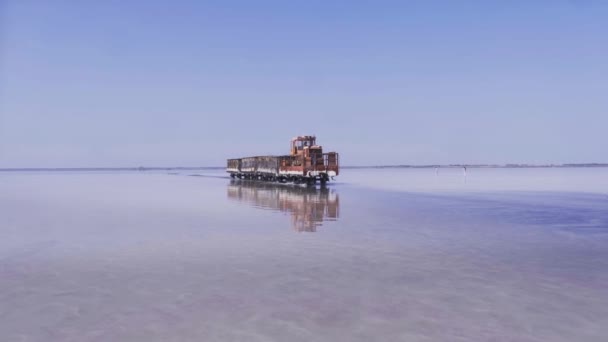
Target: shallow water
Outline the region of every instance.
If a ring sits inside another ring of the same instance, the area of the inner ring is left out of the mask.
[[[222,172],[181,172],[176,174],[139,172],[56,173],[0,173],[0,336],[7,341],[503,341],[608,341],[608,168],[589,169],[467,169],[438,169],[346,170],[326,189],[229,180]]]

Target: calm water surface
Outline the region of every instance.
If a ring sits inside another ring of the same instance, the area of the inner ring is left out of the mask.
[[[589,169],[468,169],[466,176],[461,169],[347,170],[325,189],[229,180],[222,172],[181,172],[176,174],[139,172],[79,173],[56,172],[0,173],[0,341],[608,341],[608,168]]]

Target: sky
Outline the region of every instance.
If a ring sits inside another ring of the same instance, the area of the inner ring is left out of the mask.
[[[343,165],[557,163],[608,162],[608,1],[565,0],[541,1],[116,1],[61,1],[0,0],[0,168],[26,167],[219,166],[228,158],[252,155],[287,154],[292,136],[314,134],[325,151],[339,151]]]

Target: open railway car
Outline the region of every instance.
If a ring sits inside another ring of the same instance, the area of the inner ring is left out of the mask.
[[[298,136],[291,140],[290,155],[272,156],[259,156],[229,159],[227,161],[227,171],[232,178],[265,180],[270,181],[302,183],[313,184],[319,180],[323,185],[331,178],[339,174],[339,158],[338,153],[334,152],[323,153],[321,146],[316,145],[316,136]]]

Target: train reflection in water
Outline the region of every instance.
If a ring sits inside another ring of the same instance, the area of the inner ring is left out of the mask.
[[[315,187],[289,185],[256,181],[242,180],[231,180],[227,193],[229,198],[244,202],[258,208],[277,210],[290,213],[294,230],[301,232],[315,232],[318,227],[322,225],[323,221],[334,221],[338,219],[339,215],[339,197],[337,193],[326,187],[317,188]]]

